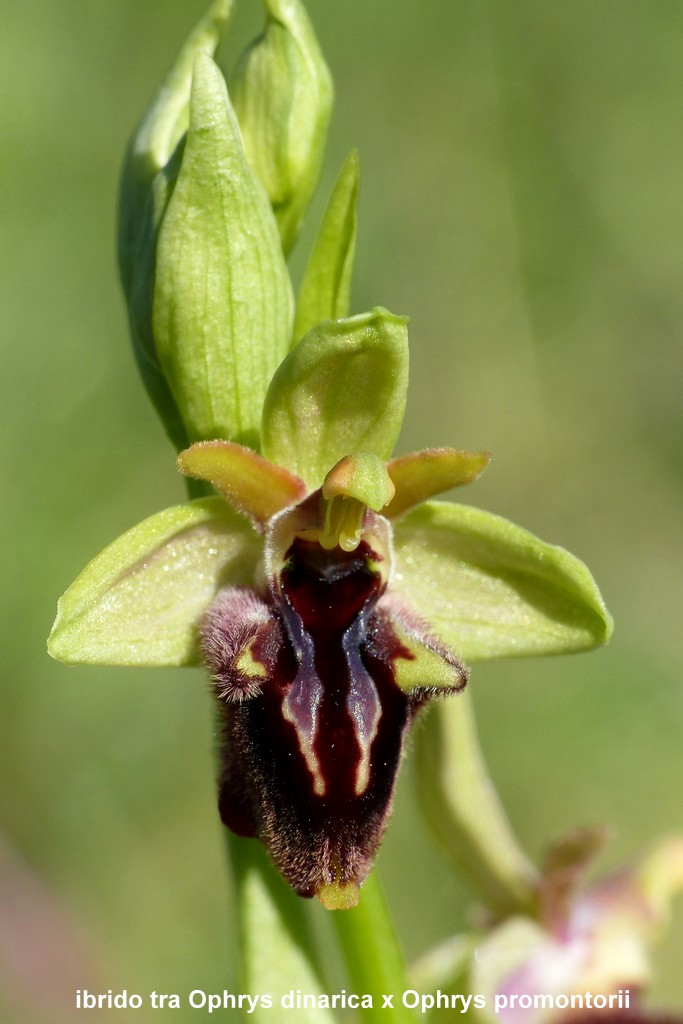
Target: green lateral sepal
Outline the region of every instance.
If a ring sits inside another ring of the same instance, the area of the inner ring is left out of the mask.
[[[126,532],[91,561],[59,601],[57,617],[48,642],[48,651],[55,659],[71,664],[94,664],[128,666],[185,666],[199,663],[197,625],[218,590],[225,585],[251,585],[263,545],[249,522],[218,497],[202,499],[157,513]]]
[[[503,518],[478,509],[444,502],[426,502],[398,521],[394,528],[395,571],[391,588],[419,610],[436,635],[467,662],[499,657],[556,654],[587,650],[607,642],[612,631],[612,621],[593,578],[584,564],[562,548],[548,544]]]

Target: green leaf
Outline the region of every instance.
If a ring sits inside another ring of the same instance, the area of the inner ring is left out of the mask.
[[[264,524],[279,511],[302,500],[306,494],[306,489],[302,481],[282,467],[277,466],[248,449],[227,441],[198,442],[178,456],[178,469],[188,476],[209,482],[239,511],[248,515],[260,524]]]
[[[402,952],[384,895],[375,869],[361,888],[359,904],[354,908],[333,913],[333,921],[352,988],[356,993],[369,993],[373,998],[373,1008],[358,1010],[358,1019],[366,1024],[413,1024],[416,1018],[414,1013],[402,1004],[402,994],[409,988]],[[382,994],[394,995],[392,1007],[383,1007]]]
[[[196,59],[191,99],[190,120],[180,173],[159,233],[154,310],[154,332],[160,361],[191,440],[227,438],[257,449],[261,411],[267,385],[289,346],[292,315],[291,287],[273,215],[265,192],[249,168],[240,142],[240,134],[220,71],[205,53]]]
[[[166,77],[157,91],[130,141],[124,163],[120,189],[118,219],[118,251],[120,275],[127,303],[133,346],[140,373],[149,395],[174,445],[178,448],[187,446],[188,438],[175,402],[159,365],[152,327],[152,303],[158,230],[176,181],[183,139],[189,123],[189,100],[193,65],[197,53],[203,50],[214,54],[233,10],[233,0],[216,0],[189,36]]]
[[[167,509],[133,527],[94,558],[60,599],[56,621],[48,642],[48,651],[55,659],[68,663],[155,666],[180,666],[198,663],[197,623],[221,586],[252,584],[262,544],[248,521],[229,508],[221,498],[207,498]]]
[[[505,519],[474,508],[442,502],[428,502],[409,513],[395,525],[395,573],[391,584],[431,626],[436,634],[467,662],[497,657],[555,654],[589,649],[608,641],[613,624],[587,566],[563,549],[545,543]]]
[[[356,151],[352,151],[347,158],[332,191],[299,289],[293,335],[295,342],[317,324],[328,319],[338,319],[348,315],[352,275],[357,233],[357,211],[359,180],[359,163]]]
[[[318,996],[328,991],[322,982],[316,943],[311,929],[305,901],[298,897],[276,872],[262,845],[254,840],[225,833],[235,878],[241,959],[241,991],[253,993],[267,993],[273,997],[273,1008],[257,1007],[244,1018],[259,1024],[271,1024],[287,1016],[287,1011],[281,1007],[280,1000],[293,989]],[[308,1007],[295,1010],[290,1016],[303,1024],[332,1024],[340,1018],[328,1008]]]
[[[277,219],[284,251],[289,252],[294,244],[305,213],[318,181],[333,101],[332,81],[310,21],[302,4],[297,0],[264,0],[267,17],[266,29],[246,52],[238,65],[231,86],[235,110],[242,132],[245,150],[252,168],[267,190]]]
[[[343,320],[322,322],[306,334],[281,364],[268,389],[263,412],[262,441],[264,454],[272,461],[285,466],[303,478],[312,490],[321,485],[329,469],[348,453],[365,451],[385,459],[390,455],[401,427],[405,406],[408,377],[407,319],[378,308],[371,312]]]

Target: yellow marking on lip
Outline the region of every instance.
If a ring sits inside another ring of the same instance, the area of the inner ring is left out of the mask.
[[[269,676],[266,668],[261,662],[256,660],[253,655],[252,648],[254,641],[252,640],[238,656],[235,662],[235,667],[240,673],[249,678],[254,678],[266,680]]]

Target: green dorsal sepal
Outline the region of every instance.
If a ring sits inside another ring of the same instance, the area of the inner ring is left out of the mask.
[[[399,434],[404,414],[408,380],[408,349],[407,320],[379,307],[367,313],[341,320],[328,320],[309,330],[282,361],[269,384],[263,408],[260,450],[265,457],[297,473],[312,491],[319,488],[330,468],[350,452],[370,452],[384,460],[390,457]]]

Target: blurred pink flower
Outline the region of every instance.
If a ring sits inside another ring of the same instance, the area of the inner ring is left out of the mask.
[[[624,869],[583,889],[576,888],[577,877],[585,865],[570,864],[547,874],[542,893],[541,923],[525,917],[512,917],[495,928],[475,949],[470,976],[471,990],[487,997],[480,1019],[507,1024],[549,1024],[569,1014],[576,1024],[589,1014],[602,1013],[611,1022],[642,1019],[642,994],[650,980],[650,948],[668,921],[670,900],[683,885],[683,836],[660,842],[638,865]]]

